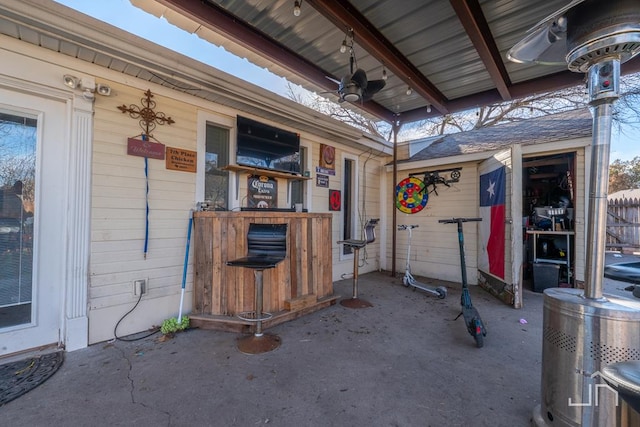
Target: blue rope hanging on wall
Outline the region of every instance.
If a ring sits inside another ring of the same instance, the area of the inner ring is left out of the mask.
[[[144,250],[144,259],[146,260],[148,250],[149,230],[149,185],[148,162],[148,157],[144,157],[145,184],[146,185],[145,198],[146,209],[145,214],[145,227]],[[149,140],[146,134],[142,134],[142,139],[145,141]]]
[[[127,114],[132,118],[139,119],[139,124],[143,131],[141,135],[142,141],[149,141],[149,138],[153,138],[151,132],[155,129],[157,124],[162,125],[166,124],[170,125],[176,122],[171,117],[167,116],[162,112],[155,112],[156,103],[153,99],[154,96],[149,89],[144,93],[145,97],[141,99],[141,106],[131,104],[128,106],[124,104],[117,107],[122,113]],[[144,157],[145,182],[146,186],[145,193],[145,202],[146,203],[145,214],[144,260],[147,258],[149,235],[149,189],[148,152],[145,150],[140,151],[139,147],[135,146],[135,139],[129,138],[128,144],[134,143],[134,148],[130,153],[128,145],[128,154],[136,155]],[[151,157],[154,158],[164,160],[165,153],[163,144],[158,144],[162,150],[160,156],[154,156],[153,151]]]

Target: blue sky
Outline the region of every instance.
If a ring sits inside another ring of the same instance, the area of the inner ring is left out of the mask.
[[[168,23],[131,5],[130,0],[55,0],[60,3],[105,22],[170,49],[212,66],[237,77],[284,96],[286,92],[286,80],[273,74],[268,71],[230,53]],[[629,160],[635,157],[640,157],[640,130],[625,126],[620,136],[615,129],[612,136],[610,157],[612,161],[616,159]]]

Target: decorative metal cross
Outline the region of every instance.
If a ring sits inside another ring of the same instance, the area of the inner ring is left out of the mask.
[[[153,112],[156,106],[156,102],[152,100],[153,96],[149,88],[145,93],[145,98],[141,98],[141,107],[132,104],[128,107],[124,104],[117,107],[122,113],[129,113],[130,117],[136,119],[140,119],[139,122],[140,126],[147,137],[154,137],[151,133],[156,127],[156,124],[163,125],[176,123],[171,117],[167,117],[165,113],[159,112],[160,113]]]

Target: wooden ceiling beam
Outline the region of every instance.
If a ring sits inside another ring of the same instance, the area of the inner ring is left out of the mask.
[[[586,77],[585,74],[572,72],[567,70],[536,79],[511,85],[510,91],[515,99],[533,95],[537,93],[542,93],[555,91],[578,85],[584,85]],[[463,111],[470,109],[492,104],[499,103],[504,101],[496,89],[490,90],[459,98],[449,101],[447,106],[452,113]],[[423,107],[401,113],[398,118],[401,123],[408,123],[420,120],[437,117],[442,115],[435,111],[427,113]],[[640,72],[640,55],[621,65],[621,73],[623,77],[626,75]]]
[[[503,100],[511,100],[512,96],[509,89],[511,82],[508,73],[494,39],[478,0],[450,0],[450,3],[458,17],[459,20],[485,66]]]
[[[517,84],[511,85],[511,92],[515,98],[522,98],[533,94],[549,92],[566,88],[584,83],[584,74],[571,72],[567,70],[541,78]],[[488,105],[504,102],[505,101],[496,89],[492,89],[486,91],[463,97],[451,100],[447,105],[449,109],[452,113],[459,112]],[[405,112],[400,116],[400,122],[405,123],[440,116],[437,112],[426,113],[423,108],[417,109]]]
[[[212,3],[199,0],[156,0],[161,4],[205,27],[213,30],[256,54],[266,58],[286,69],[296,74],[301,78],[327,91],[336,91],[336,84],[325,77],[330,74],[264,33],[218,6]],[[389,123],[393,121],[395,117],[394,113],[374,101],[368,101],[357,105],[358,108]]]
[[[363,111],[389,123],[396,121],[407,123],[532,95],[561,89],[584,82],[584,74],[563,71],[521,83],[512,84],[477,0],[449,0],[495,84],[497,88],[459,98],[449,100],[423,75],[357,10],[346,0],[307,0],[306,2],[337,26],[346,30],[352,28],[356,42],[397,76],[408,84],[432,105],[431,113],[423,107],[397,114],[374,101],[352,105]],[[335,84],[326,78],[328,73],[298,54],[252,26],[232,15],[213,2],[198,0],[155,0],[206,27],[219,33],[258,55],[265,57],[296,74],[301,78],[328,91],[336,91]],[[621,66],[622,75],[640,71],[640,55]]]
[[[433,108],[442,114],[448,113],[447,100],[434,84],[430,81],[381,33],[354,7],[347,0],[306,0],[312,7],[339,28],[353,30],[355,42],[364,49],[426,100]]]

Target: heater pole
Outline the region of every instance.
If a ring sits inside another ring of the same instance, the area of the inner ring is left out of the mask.
[[[603,284],[606,242],[606,231],[608,200],[608,180],[612,110],[612,103],[603,103],[595,107],[594,120],[589,195],[587,242],[587,257],[584,294],[586,298],[599,299],[603,297]]]
[[[609,59],[593,65],[589,68],[589,81],[590,103],[594,108],[592,151],[590,175],[587,233],[585,284],[584,293],[585,297],[591,299],[603,299],[603,284],[606,242],[606,232],[608,200],[608,182],[613,103],[619,97],[619,89],[620,65],[618,59]]]

